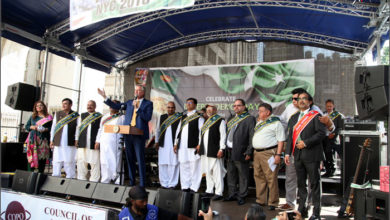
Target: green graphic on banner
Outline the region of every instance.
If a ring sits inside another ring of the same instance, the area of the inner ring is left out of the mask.
[[[152,70],[151,72],[150,70],[152,77],[152,88],[158,89],[169,93],[173,95],[176,95],[176,91],[178,87],[179,82],[179,78],[174,76],[171,72],[165,73],[163,71],[159,70]]]

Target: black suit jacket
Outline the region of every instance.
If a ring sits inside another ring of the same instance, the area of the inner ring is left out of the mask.
[[[256,122],[256,121],[255,117],[251,116],[249,116],[238,124],[237,127],[234,132],[233,137],[233,145],[231,159],[234,161],[245,161],[245,156],[248,155],[252,155],[253,151],[252,142],[250,139],[250,132],[254,129]],[[227,136],[229,135],[228,133]]]
[[[336,117],[333,121],[335,128],[335,129],[332,133],[336,134],[335,135],[333,139],[330,139],[330,141],[334,143],[336,139],[339,134],[340,131],[343,127],[343,117],[340,112],[340,115]]]
[[[323,150],[322,141],[326,135],[326,126],[319,121],[320,114],[317,114],[309,123],[300,134],[301,139],[305,142],[306,147],[300,150],[295,146],[294,155],[294,160],[305,160],[306,162],[310,162],[321,161],[325,159]],[[299,112],[298,112],[291,117],[288,123],[288,136],[286,150],[286,154],[291,155],[292,153],[292,142],[293,144],[292,138],[293,130],[298,120],[299,116]]]

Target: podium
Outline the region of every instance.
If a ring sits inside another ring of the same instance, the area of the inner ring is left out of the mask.
[[[134,135],[143,135],[143,130],[140,129],[134,126],[126,125],[104,125],[104,132],[109,133],[129,134]]]

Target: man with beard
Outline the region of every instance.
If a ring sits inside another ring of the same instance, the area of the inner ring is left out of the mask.
[[[216,106],[212,105],[207,105],[206,108],[207,119],[202,128],[200,136],[201,142],[200,146],[198,146],[199,152],[201,156],[202,173],[206,173],[206,184],[207,186],[206,193],[210,194],[214,194],[214,186],[215,188],[215,195],[212,200],[221,200],[222,198],[224,186],[224,178],[226,171],[224,167],[223,158],[223,152],[226,146],[225,144],[226,140],[226,125],[225,121],[222,117],[217,114],[217,110]]]
[[[295,169],[297,174],[298,192],[298,210],[302,215],[302,217],[307,217],[307,209],[306,204],[307,194],[306,181],[308,175],[309,177],[312,196],[312,201],[314,206],[313,210],[313,214],[310,218],[310,220],[320,219],[321,201],[321,194],[320,183],[321,179],[320,174],[320,162],[324,159],[322,145],[322,141],[325,136],[325,132],[326,128],[324,124],[320,122],[320,116],[319,112],[310,109],[313,98],[306,92],[301,92],[298,97],[298,103],[299,111],[291,117],[288,123],[288,137],[286,149],[285,161],[286,165],[290,165],[290,155],[294,156]]]
[[[188,98],[186,102],[187,112],[182,118],[180,122],[179,126],[176,132],[176,137],[174,149],[175,153],[178,153],[178,157],[180,170],[180,181],[182,190],[186,191],[190,191],[197,192],[199,188],[202,176],[201,169],[200,156],[196,153],[196,148],[199,144],[199,134],[204,122],[204,118],[199,115],[196,111],[197,100],[194,98]]]
[[[89,163],[91,167],[90,178],[89,180],[93,182],[98,182],[100,178],[100,150],[99,152],[100,145],[96,142],[96,138],[98,131],[100,127],[100,122],[102,114],[98,112],[95,112],[96,106],[96,101],[90,100],[87,104],[87,112],[81,114],[81,117],[78,118],[78,123],[79,125],[76,130],[76,135],[75,144],[77,148],[77,178],[80,180],[87,180],[88,166]]]
[[[241,99],[236,99],[233,106],[236,115],[229,120],[227,124],[227,140],[228,166],[227,164],[228,172],[228,197],[223,200],[226,201],[230,201],[237,200],[238,205],[242,205],[245,204],[245,199],[248,193],[249,165],[249,161],[251,157],[253,149],[252,148],[252,144],[250,140],[250,133],[254,128],[257,120],[246,111],[245,101]],[[239,184],[239,190],[237,190],[237,179]]]
[[[139,186],[133,186],[129,191],[128,197],[126,200],[127,202],[124,209],[119,213],[119,220],[130,220],[128,219],[137,220],[157,219],[164,220],[190,220],[191,218],[180,214],[176,214],[147,203],[148,195],[146,191],[143,187]]]
[[[177,154],[174,153],[173,145],[175,138],[176,131],[180,122],[182,115],[181,113],[175,113],[175,103],[171,101],[167,105],[167,114],[161,115],[156,131],[155,140],[155,147],[158,151],[159,177],[160,183],[162,187],[167,188],[173,188],[177,185],[179,176],[179,171]]]
[[[120,183],[119,173],[122,160],[122,147],[120,143],[121,141],[122,134],[112,133],[108,133],[104,132],[104,125],[123,125],[124,121],[124,116],[120,115],[118,110],[110,108],[110,112],[104,115],[101,120],[100,127],[96,140],[96,141],[100,146],[100,152],[101,174],[101,183],[109,183],[113,180],[116,185]],[[116,100],[112,101],[117,104],[121,102]]]
[[[78,125],[78,120],[79,114],[71,109],[72,105],[72,100],[68,98],[62,99],[62,111],[56,112],[53,121],[51,129],[51,139],[50,146],[53,150],[54,147],[53,156],[53,176],[61,176],[61,169],[63,165],[66,174],[66,178],[76,178],[76,157],[77,149],[75,146],[75,137],[76,129]]]

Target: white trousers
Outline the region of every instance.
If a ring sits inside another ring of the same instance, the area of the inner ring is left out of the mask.
[[[66,175],[66,178],[76,178],[76,163],[74,162],[54,162],[53,160],[53,171],[52,176],[61,177],[61,170],[63,166],[65,171]]]
[[[222,167],[220,166],[224,164],[219,161],[216,161],[216,162],[212,168],[211,169],[207,169],[206,176],[206,186],[207,184],[206,193],[214,194],[214,186],[215,188],[215,194],[221,196],[223,195],[224,183],[224,177],[226,173],[226,170],[224,173],[224,167]],[[216,159],[219,160],[221,159]]]
[[[87,180],[86,175],[87,177],[88,169],[88,163],[81,160],[78,160],[77,163],[77,179],[82,180]],[[94,182],[98,182],[100,178],[100,163],[96,163],[98,164],[90,164],[91,168],[89,181]]]
[[[184,189],[190,189],[196,192],[197,192],[200,186],[202,176],[201,167],[201,161],[202,160],[198,159],[194,161],[192,161],[180,162],[180,178],[181,188]]]
[[[106,164],[101,164],[101,182],[104,183],[109,183],[112,181],[110,180],[115,180],[115,184],[120,184],[120,181],[119,172],[117,173],[112,173],[112,171],[108,165]],[[124,179],[123,173],[122,175],[122,179]]]
[[[179,167],[178,165],[160,164],[159,167],[159,178],[161,186],[167,188],[174,187],[178,184],[179,174]]]

